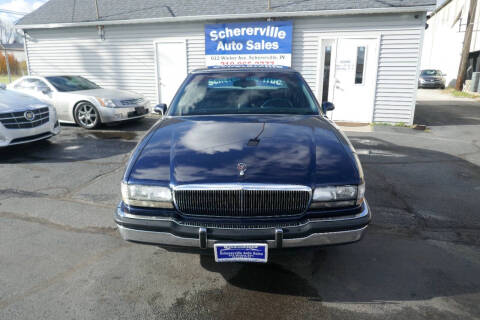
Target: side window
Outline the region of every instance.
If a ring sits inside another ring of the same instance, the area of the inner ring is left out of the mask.
[[[38,91],[41,92],[45,90],[49,90],[48,86],[43,81],[36,79],[30,79],[31,83],[31,86],[32,90]]]
[[[358,47],[357,48],[357,58],[356,63],[355,80],[355,84],[363,84],[364,76],[364,71],[365,65],[364,67],[365,61],[365,55],[366,47],[362,46]]]
[[[24,79],[15,85],[16,90],[17,89],[22,89],[27,90],[38,91],[40,92],[46,89],[48,90],[49,88],[46,83],[40,80],[36,79]]]
[[[28,83],[29,85],[28,79],[24,79],[26,80],[22,80],[15,85],[14,87],[17,89],[27,89],[29,88]]]

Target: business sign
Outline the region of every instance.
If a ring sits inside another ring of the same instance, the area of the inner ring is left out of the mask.
[[[205,47],[206,63],[207,67],[218,66],[248,65],[291,66],[292,38],[292,21],[275,21],[271,22],[259,22],[216,24],[205,25]]]

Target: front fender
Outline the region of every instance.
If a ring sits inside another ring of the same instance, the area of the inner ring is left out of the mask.
[[[88,96],[78,95],[75,94],[68,98],[68,105],[70,120],[73,122],[75,122],[74,112],[77,105],[82,102],[87,102],[92,104],[99,112],[101,121],[103,121],[101,113],[99,109],[102,108],[102,107],[96,98]]]

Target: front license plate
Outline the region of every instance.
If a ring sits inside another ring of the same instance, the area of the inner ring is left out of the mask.
[[[135,110],[138,115],[141,115],[146,113],[146,111],[144,107],[136,107]]]
[[[227,243],[223,244],[214,244],[215,262],[253,262],[266,263],[268,258],[268,245],[260,243]]]

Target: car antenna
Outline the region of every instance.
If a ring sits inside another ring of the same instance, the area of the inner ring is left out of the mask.
[[[249,140],[247,144],[249,146],[257,146],[259,144],[260,140],[259,138],[263,133],[264,132],[266,123],[264,122],[262,126],[262,128],[258,135],[254,138]]]

